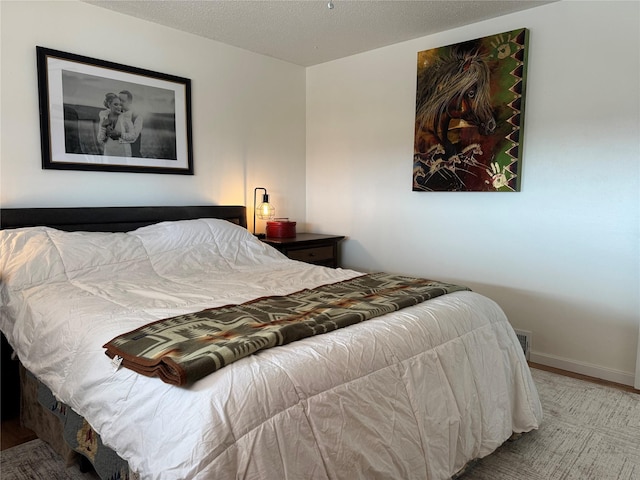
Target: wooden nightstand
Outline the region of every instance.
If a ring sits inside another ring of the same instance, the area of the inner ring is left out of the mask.
[[[346,237],[340,236],[306,233],[298,233],[296,237],[288,238],[275,238],[267,237],[262,239],[262,241],[272,246],[291,259],[335,268],[339,266],[338,246],[338,242]]]

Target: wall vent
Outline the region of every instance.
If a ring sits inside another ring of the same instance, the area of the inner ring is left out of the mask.
[[[524,352],[526,360],[530,360],[531,340],[532,333],[528,331],[520,330],[515,330],[515,332]]]

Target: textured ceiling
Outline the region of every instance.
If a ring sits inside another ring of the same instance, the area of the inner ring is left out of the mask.
[[[549,3],[556,0],[435,0],[386,0],[333,0],[331,9],[328,0],[198,0],[82,0],[88,3],[163,25],[303,66],[310,66],[393,44]]]

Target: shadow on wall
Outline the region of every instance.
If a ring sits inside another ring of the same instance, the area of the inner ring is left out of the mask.
[[[566,291],[536,291],[495,284],[472,282],[467,279],[448,275],[432,274],[426,258],[424,266],[414,265],[411,270],[403,271],[389,267],[388,259],[375,258],[362,243],[347,237],[341,244],[341,267],[368,273],[382,271],[399,274],[415,275],[467,286],[473,290],[495,301],[504,311],[513,328],[532,332],[531,351],[537,362],[625,384],[633,384],[633,373],[636,362],[638,331],[638,320],[629,316],[626,306],[606,301],[607,291],[593,282],[593,294],[587,302],[584,295],[571,297],[571,292],[575,292],[575,286],[568,286]],[[526,279],[526,271],[521,275]],[[542,286],[550,290],[551,286]]]
[[[562,297],[560,291],[556,294],[481,283],[467,283],[470,288],[494,300],[504,311],[513,327],[532,332],[532,354],[539,355],[538,362],[543,363],[544,358],[582,367],[586,370],[577,372],[605,378],[596,371],[609,372],[615,377],[606,379],[627,384],[633,375],[637,347],[635,341],[638,335],[638,326],[637,319],[628,316],[624,308],[617,308],[614,304],[604,302],[594,286],[593,300],[575,299],[568,296]]]
[[[370,254],[360,241],[351,239],[347,237],[339,244],[340,258],[340,265],[342,268],[351,269],[365,273],[371,273],[383,271],[381,262]],[[347,262],[348,258],[357,260],[357,264],[354,262]],[[399,272],[394,272],[386,270],[389,273],[401,273]]]

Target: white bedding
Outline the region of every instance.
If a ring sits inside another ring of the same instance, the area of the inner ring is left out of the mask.
[[[517,338],[501,309],[492,300],[472,292],[458,292],[336,331],[261,352],[227,366],[184,389],[121,368],[115,372],[101,345],[118,335],[158,319],[217,306],[240,303],[265,295],[284,294],[358,276],[358,272],[314,266],[290,260],[260,241],[244,229],[222,220],[205,219],[157,224],[125,234],[71,233],[40,227],[0,231],[0,326],[24,365],[51,389],[55,396],[87,419],[106,445],[114,449],[144,479],[421,479],[447,479],[472,459],[488,455],[512,434],[537,428],[542,416],[537,393]]]

